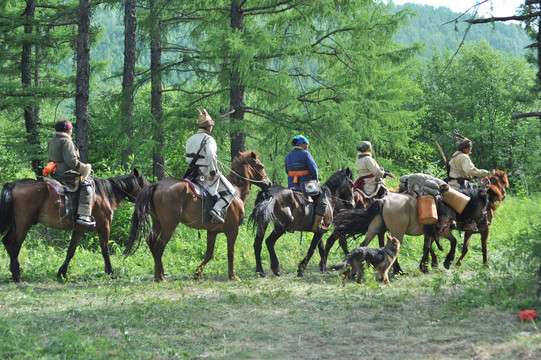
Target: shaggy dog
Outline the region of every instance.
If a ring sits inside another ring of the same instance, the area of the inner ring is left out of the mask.
[[[387,244],[383,247],[379,248],[363,247],[358,247],[348,254],[342,263],[332,266],[330,270],[345,270],[343,273],[344,279],[353,277],[357,273],[356,282],[360,284],[364,273],[364,261],[369,265],[373,266],[374,270],[379,272],[380,276],[380,281],[384,282],[386,285],[389,284],[388,272],[398,255],[400,248],[400,242],[397,238],[387,235]]]

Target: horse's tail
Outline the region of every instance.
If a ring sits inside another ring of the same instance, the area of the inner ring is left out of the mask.
[[[0,236],[4,235],[10,230],[15,228],[15,221],[13,199],[12,194],[12,190],[16,183],[15,182],[11,182],[4,185],[1,193],[0,206]]]
[[[154,192],[156,187],[151,185],[143,188],[136,198],[134,205],[134,211],[131,222],[129,238],[124,251],[124,255],[127,256],[132,255],[138,248],[144,235],[147,233],[150,226],[149,214],[151,209]]]
[[[366,209],[362,209],[344,210],[334,217],[334,230],[337,234],[350,236],[359,234],[363,235],[367,233],[370,223],[377,215],[381,213],[383,202],[381,199],[375,199],[373,204]]]
[[[267,190],[260,190],[257,195],[254,208],[249,218],[249,222],[253,223],[254,229],[261,229],[265,227],[269,222],[277,220],[274,213],[274,209],[276,198]]]

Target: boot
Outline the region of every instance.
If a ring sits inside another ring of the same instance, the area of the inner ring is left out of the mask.
[[[323,216],[317,215],[315,215],[313,227],[312,225],[312,231],[316,231],[321,229],[322,222],[323,218]]]

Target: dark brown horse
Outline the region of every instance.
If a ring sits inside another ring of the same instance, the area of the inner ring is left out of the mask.
[[[112,221],[115,208],[125,199],[133,202],[141,189],[148,185],[148,180],[135,168],[132,174],[106,179],[94,178],[95,186],[95,193],[92,214],[96,221],[96,227],[89,229],[65,217],[66,212],[64,199],[48,182],[25,179],[5,184],[2,190],[0,204],[0,234],[5,235],[2,240],[5,247],[10,257],[10,271],[14,282],[21,282],[20,269],[18,257],[22,244],[28,232],[32,226],[38,223],[56,229],[73,231],[66,258],[58,272],[58,277],[65,277],[68,267],[83,233],[93,231],[97,232],[104,261],[106,274],[113,274],[108,244],[110,233],[110,225]]]
[[[226,177],[239,191],[240,197],[235,197],[228,209],[226,214],[225,223],[221,224],[202,223],[202,200],[196,196],[187,181],[174,178],[167,178],[151,185],[142,191],[136,199],[134,213],[132,217],[130,236],[125,252],[128,256],[135,251],[150,226],[149,213],[152,219],[152,227],[146,240],[154,259],[154,277],[156,281],[165,281],[162,257],[165,247],[171,238],[178,224],[182,223],[190,228],[207,230],[207,246],[205,258],[196,270],[194,278],[199,279],[206,265],[213,257],[216,238],[217,234],[223,233],[227,236],[228,256],[228,279],[238,279],[234,270],[234,249],[239,227],[242,223],[245,215],[244,207],[252,184],[265,188],[270,187],[270,181],[256,152],[246,152],[240,154],[231,164],[231,173]]]
[[[298,266],[297,276],[302,276],[317,246],[322,259],[326,256],[322,241],[323,231],[319,230],[314,232],[312,228],[312,223],[306,226],[301,225],[304,215],[304,206],[297,201],[292,190],[279,186],[273,186],[269,189],[260,191],[257,198],[253,212],[250,219],[258,229],[254,242],[254,249],[256,261],[256,272],[261,276],[265,276],[261,261],[262,242],[269,223],[274,222],[274,229],[265,241],[270,257],[271,269],[276,276],[280,276],[279,262],[274,249],[275,242],[287,231],[305,231],[314,233],[307,255]],[[350,169],[336,171],[321,187],[321,190],[326,196],[329,201],[329,206],[325,218],[332,222],[333,210],[339,206],[353,208],[353,175]],[[320,268],[321,272],[327,272],[326,268]]]
[[[468,251],[471,238],[473,234],[481,234],[481,239],[483,264],[489,267],[488,263],[487,248],[487,241],[490,230],[490,224],[492,223],[498,204],[505,199],[506,190],[509,186],[507,174],[503,171],[494,169],[490,175],[482,180],[486,185],[486,189],[488,196],[488,205],[486,209],[486,222],[479,224],[477,231],[469,230],[464,230],[466,224],[457,219],[457,226],[456,230],[460,231],[464,231],[464,241],[462,249],[462,253],[456,264],[457,266],[461,265]],[[449,228],[441,236],[448,239],[452,242],[457,242]],[[431,252],[432,262],[432,266],[437,266],[437,258],[435,253]],[[446,268],[450,268],[450,263],[446,261],[444,264]]]

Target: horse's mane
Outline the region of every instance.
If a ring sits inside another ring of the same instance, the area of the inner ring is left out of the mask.
[[[128,196],[129,194],[133,194],[136,186],[138,186],[137,180],[135,175],[131,174],[127,174],[116,177],[112,177],[107,179],[98,178],[94,178],[95,183],[96,195],[102,199],[107,199],[112,200],[116,203],[118,203]]]
[[[494,184],[492,180],[494,179],[497,181],[501,181],[503,187],[505,188],[509,188],[508,176],[507,176],[506,172],[502,171],[503,170],[494,169],[491,174],[487,176],[488,180],[493,184]]]
[[[231,166],[231,170],[236,173],[240,174],[244,174],[245,165],[248,163],[249,159],[255,156],[254,160],[255,159],[257,160],[259,156],[259,152],[250,151],[246,151],[248,152],[243,152],[239,153],[239,155],[233,159]]]
[[[345,169],[340,169],[333,174],[332,174],[330,178],[321,186],[323,186],[327,187],[331,192],[332,193],[337,189],[341,187],[346,179],[349,177],[350,180],[353,181],[352,174],[351,172],[347,173]]]

